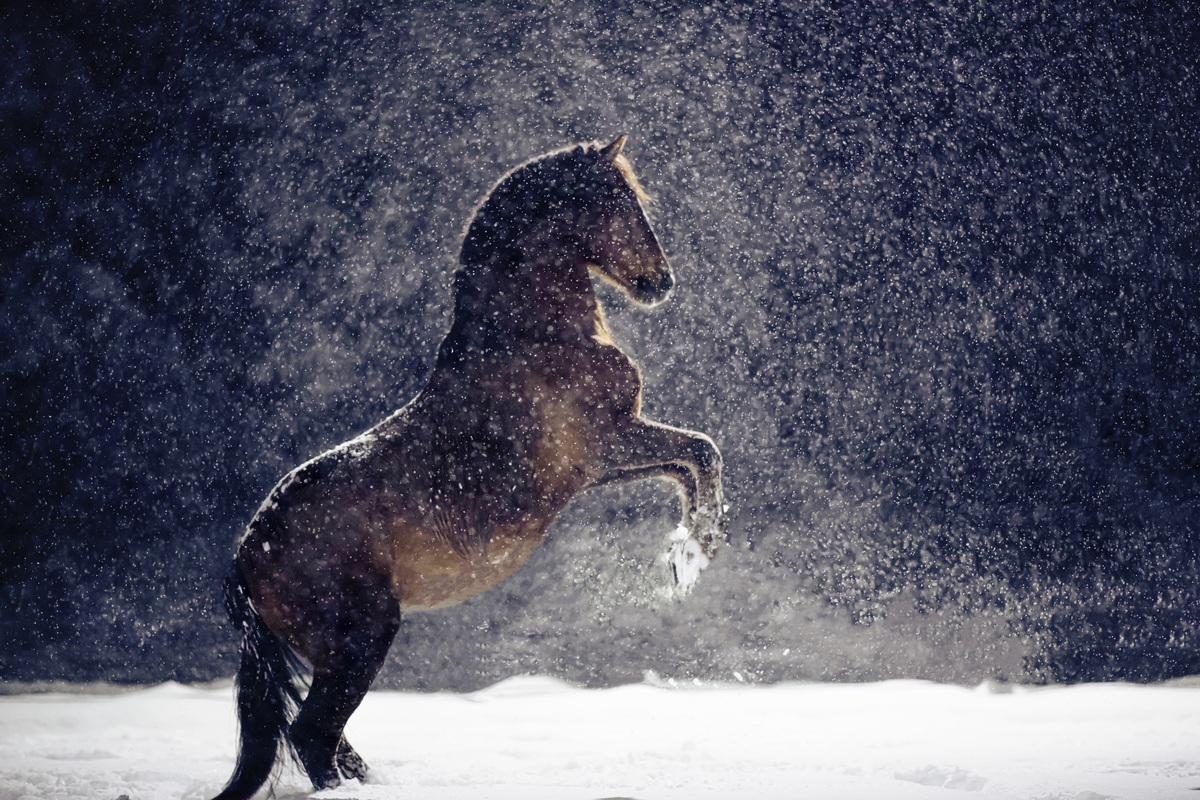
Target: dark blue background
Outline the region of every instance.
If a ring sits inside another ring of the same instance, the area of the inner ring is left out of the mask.
[[[711,433],[726,453],[733,543],[683,604],[657,595],[666,573],[656,560],[676,515],[671,493],[656,485],[598,492],[574,505],[527,568],[509,583],[460,607],[410,618],[381,681],[391,686],[467,688],[518,672],[546,672],[597,685],[639,678],[648,668],[675,677],[864,679],[906,675],[955,680],[1155,679],[1200,672],[1197,541],[1200,453],[1200,158],[1194,5],[1065,3],[811,4],[465,3],[91,3],[11,4],[1,13],[0,390],[0,679],[200,680],[231,674],[234,640],[219,605],[219,582],[236,536],[270,486],[290,467],[375,422],[419,389],[446,322],[459,232],[490,183],[521,160],[573,141],[630,133],[629,153],[656,202],[651,210],[680,285],[670,304],[647,314],[607,294],[615,333],[644,366],[650,415]]]

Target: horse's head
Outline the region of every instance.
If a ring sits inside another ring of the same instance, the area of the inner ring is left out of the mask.
[[[621,153],[627,137],[622,135],[608,145],[585,147],[584,154],[592,161],[590,174],[585,180],[580,194],[583,202],[579,231],[582,254],[593,271],[622,289],[631,299],[651,307],[665,300],[674,284],[670,267],[645,212],[642,202],[646,197],[628,161]]]
[[[670,268],[641,203],[647,198],[622,152],[626,137],[622,135],[606,147],[594,142],[561,150],[523,164],[502,178],[476,213],[464,238],[461,259],[472,275],[489,263],[510,270],[541,264],[587,268],[619,287],[635,301],[650,306],[665,300],[674,284]],[[550,273],[539,272],[536,280],[555,279]]]

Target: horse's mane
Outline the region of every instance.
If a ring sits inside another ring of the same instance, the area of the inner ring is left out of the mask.
[[[489,253],[503,247],[535,220],[545,218],[556,208],[565,203],[578,202],[580,192],[595,184],[602,168],[613,167],[643,204],[649,204],[650,198],[640,183],[629,161],[621,154],[611,162],[600,153],[604,146],[596,141],[571,146],[528,160],[508,172],[494,185],[485,198],[475,209],[465,230],[459,260],[465,266],[480,265]]]

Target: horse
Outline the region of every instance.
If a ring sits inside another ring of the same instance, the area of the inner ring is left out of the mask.
[[[625,135],[606,145],[594,142],[571,146],[525,162],[504,176],[476,209],[466,230],[454,279],[455,310],[426,386],[411,401],[376,426],[291,471],[270,492],[241,536],[226,585],[227,607],[242,636],[235,688],[240,740],[234,773],[216,800],[248,800],[262,787],[285,757],[295,758],[317,790],[367,776],[367,765],[342,735],[345,724],[368,691],[398,631],[402,614],[442,607],[477,595],[508,577],[527,560],[570,499],[592,486],[657,477],[676,482],[681,497],[682,519],[667,553],[678,590],[685,593],[724,537],[721,456],[711,437],[648,420],[641,415],[642,376],[633,361],[613,342],[590,275],[612,283],[636,303],[652,308],[667,299],[675,280],[644,209],[645,193],[624,154]]]

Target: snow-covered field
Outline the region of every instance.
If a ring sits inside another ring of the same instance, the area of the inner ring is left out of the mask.
[[[516,678],[470,695],[372,692],[351,722],[347,735],[374,768],[371,782],[318,793],[318,798],[557,800],[615,798],[676,800],[782,798],[952,798],[961,793],[983,798],[1099,800],[1103,798],[1200,798],[1200,684],[1158,686],[1092,685],[1063,688],[969,688],[909,681],[868,684],[787,684],[770,687],[639,684],[608,690],[580,690],[546,678]],[[0,800],[23,798],[206,798],[220,789],[233,764],[234,723],[231,688],[165,685],[133,691],[79,694],[19,694],[0,697]],[[286,771],[276,793],[281,799],[308,796],[311,790],[298,774]]]

